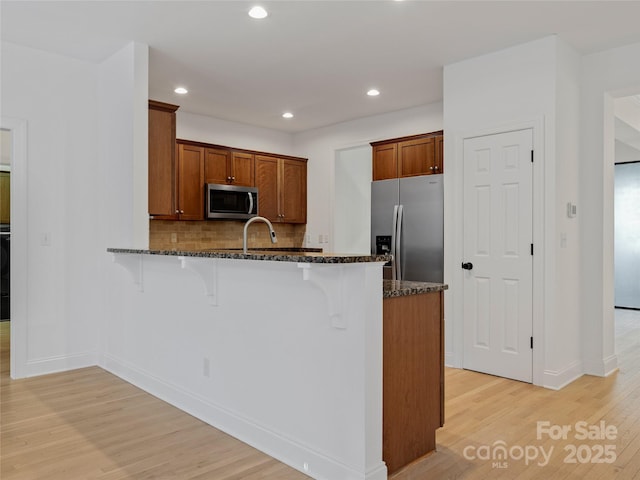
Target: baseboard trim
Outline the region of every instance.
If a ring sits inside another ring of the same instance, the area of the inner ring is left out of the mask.
[[[458,357],[453,353],[446,353],[445,351],[444,359],[444,363],[446,367],[461,369],[463,368],[462,363]]]
[[[32,377],[78,369],[94,366],[98,365],[98,356],[92,352],[80,353],[28,360],[25,366],[25,377]]]
[[[583,366],[581,361],[577,361],[570,364],[562,370],[555,371],[553,370],[545,370],[543,374],[543,387],[555,390],[560,390],[583,375]]]
[[[601,360],[586,360],[583,362],[584,366],[584,373],[589,375],[605,377],[610,375],[618,370],[617,355],[613,354],[607,357],[606,357]]]
[[[156,397],[217,428],[247,444],[317,480],[387,480],[387,468],[384,462],[369,468],[366,472],[361,472],[276,431],[269,429],[253,420],[219,406],[207,399],[176,385],[169,383],[122,360],[106,354],[101,359],[100,366],[111,373]]]

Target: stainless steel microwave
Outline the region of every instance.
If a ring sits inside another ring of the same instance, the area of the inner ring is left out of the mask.
[[[206,217],[209,219],[248,219],[258,215],[258,189],[254,187],[237,186],[217,184],[207,184],[206,189]]]

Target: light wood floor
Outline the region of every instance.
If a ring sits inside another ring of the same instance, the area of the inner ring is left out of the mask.
[[[0,324],[0,362],[1,454],[0,479],[5,480],[46,480],[247,479],[262,478],[292,480],[308,478],[302,474],[128,384],[97,367],[17,381],[10,380],[8,352],[9,322]],[[448,369],[446,373],[446,424],[437,434],[437,451],[393,476],[393,480],[503,479],[507,480],[640,479],[640,313],[624,312],[618,316],[616,327],[620,371],[607,378],[585,376],[558,392],[468,371]],[[525,465],[525,460],[508,458],[506,468],[497,468],[491,461],[465,458],[465,452],[503,440],[507,447],[544,447],[547,452],[553,447],[548,466]],[[567,440],[536,439],[536,422],[545,420],[558,425],[573,425],[580,420],[594,426],[603,421],[618,428],[616,440],[575,440],[571,431]],[[582,449],[582,459],[597,452],[597,445],[615,445],[616,460],[610,464],[595,463],[573,464],[564,463],[569,442]]]

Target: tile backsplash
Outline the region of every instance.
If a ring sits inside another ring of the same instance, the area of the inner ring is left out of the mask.
[[[222,248],[242,248],[243,231],[245,222],[241,221],[214,220],[206,221],[182,221],[150,220],[149,248],[159,250],[199,249]],[[271,243],[267,226],[259,221],[250,225],[248,231],[248,243],[250,248],[282,247],[301,248],[303,245],[306,228],[305,224],[272,224],[279,240],[275,245]]]

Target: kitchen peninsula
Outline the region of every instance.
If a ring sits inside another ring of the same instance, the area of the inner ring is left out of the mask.
[[[317,479],[346,479],[381,480],[406,462],[426,454],[426,450],[407,452],[394,435],[411,422],[410,418],[383,414],[383,384],[405,389],[426,366],[420,363],[412,372],[405,368],[406,352],[425,340],[422,350],[438,357],[427,373],[429,382],[410,402],[427,394],[426,415],[418,412],[414,422],[431,429],[421,449],[435,447],[435,429],[442,423],[442,364],[441,297],[446,285],[385,282],[383,294],[382,266],[389,260],[389,256],[343,255],[314,252],[250,251],[246,254],[234,250],[177,251],[122,249],[108,249],[116,263],[124,267],[113,274],[122,276],[118,289],[110,293],[121,311],[107,341],[104,365],[112,372],[189,413]],[[425,317],[428,328],[419,327],[413,342],[404,335],[420,321],[420,306],[409,305],[407,310],[393,302],[403,298],[429,297],[427,307],[435,311]],[[398,401],[385,390],[384,402]],[[387,311],[395,318],[387,323]],[[403,411],[400,403],[393,411]]]

